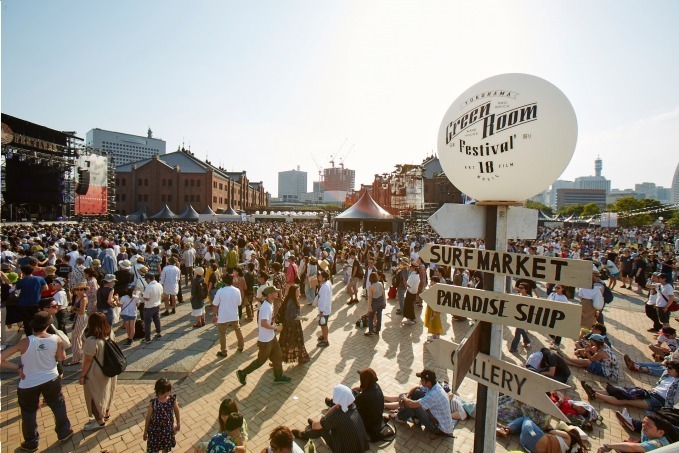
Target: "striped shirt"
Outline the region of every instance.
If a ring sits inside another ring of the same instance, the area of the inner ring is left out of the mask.
[[[345,414],[341,408],[334,409],[330,415],[321,419],[321,425],[323,429],[330,432],[330,447],[333,453],[361,453],[369,449],[367,436],[362,419],[355,405],[353,403]]]

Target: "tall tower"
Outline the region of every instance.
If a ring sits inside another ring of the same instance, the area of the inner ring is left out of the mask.
[[[596,160],[595,161],[595,176],[600,177],[602,176],[602,159],[598,156]]]
[[[674,203],[679,203],[679,163],[678,163],[672,180],[672,184],[671,188],[672,192],[671,197],[671,202]]]

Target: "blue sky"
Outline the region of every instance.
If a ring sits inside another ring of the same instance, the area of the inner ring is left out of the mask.
[[[526,72],[547,79],[566,93],[578,116],[579,138],[574,156],[562,179],[593,174],[594,158],[602,156],[605,174],[616,188],[629,188],[646,181],[669,187],[679,156],[679,91],[676,86],[679,63],[677,56],[679,1],[464,1],[232,1],[122,0],[113,2],[74,0],[2,0],[2,112],[60,130],[76,130],[82,138],[93,127],[143,135],[150,126],[172,152],[183,142],[199,156],[232,170],[247,170],[250,180],[263,180],[268,191],[277,194],[277,172],[300,166],[309,173],[309,190],[318,170],[311,156],[324,168],[337,150],[348,168],[356,169],[357,184],[371,182],[374,174],[391,171],[396,163],[418,163],[436,148],[436,136],[443,114],[458,95],[479,80],[501,73]]]

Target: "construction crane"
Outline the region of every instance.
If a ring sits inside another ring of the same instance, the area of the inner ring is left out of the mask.
[[[355,144],[352,144],[348,151],[338,160],[340,160],[339,164],[342,169],[344,169],[344,161],[353,150],[355,148]]]
[[[318,169],[319,181],[320,182],[322,181],[323,177],[323,170],[321,166],[318,163],[313,155],[313,153],[311,156],[313,161]]]
[[[347,138],[346,137],[338,149],[334,153],[330,155],[330,159],[329,161],[333,169],[335,166],[335,159],[340,152],[343,148],[347,142]]]

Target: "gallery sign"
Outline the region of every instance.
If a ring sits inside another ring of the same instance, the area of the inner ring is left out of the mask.
[[[547,187],[561,175],[572,158],[577,140],[577,122],[574,110],[568,99],[556,86],[541,78],[526,74],[504,74],[488,78],[472,86],[455,100],[443,117],[438,134],[438,155],[445,174],[462,192],[480,201],[523,201],[535,195]]]

